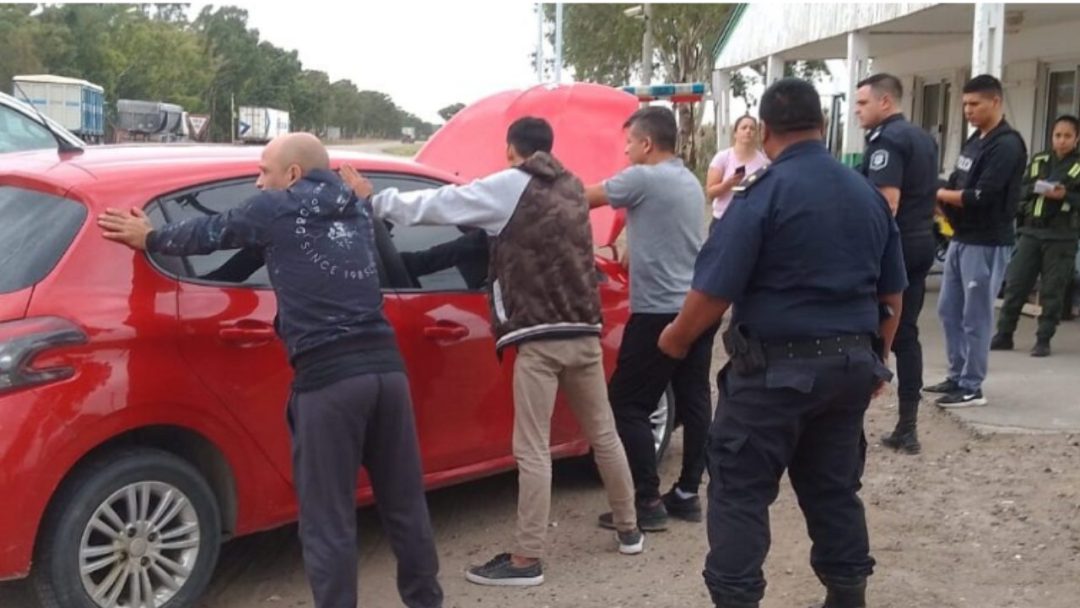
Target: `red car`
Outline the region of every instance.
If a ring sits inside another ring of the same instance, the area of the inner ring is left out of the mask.
[[[106,207],[140,207],[158,224],[225,211],[254,194],[259,148],[199,146],[87,148],[81,155],[45,151],[0,155],[0,497],[0,580],[33,575],[34,587],[45,606],[84,607],[192,606],[210,578],[222,540],[286,524],[296,517],[284,407],[292,374],[274,330],[275,300],[263,269],[238,285],[206,277],[232,256],[231,252],[183,257],[137,254],[102,238],[93,218]],[[484,292],[469,289],[456,267],[420,278],[408,276],[399,253],[425,249],[461,236],[455,227],[377,226],[386,313],[394,328],[409,371],[427,487],[433,488],[512,469],[510,362],[496,359]],[[332,150],[333,165],[349,162],[380,187],[427,188],[498,169],[468,147],[495,146],[478,130],[451,126],[427,145],[428,164]],[[599,155],[595,146],[566,163],[589,181],[623,164],[618,129],[635,104],[627,95],[589,90],[611,107],[600,121],[591,113],[588,131],[615,139],[614,147]],[[610,374],[628,313],[627,276],[618,264],[598,254],[605,324],[603,343]],[[557,458],[585,454],[588,448],[566,407],[557,408],[552,430],[552,451]],[[516,117],[489,104],[463,113],[454,121],[503,123]],[[565,92],[577,86],[516,94],[555,97],[547,111],[568,116]],[[584,137],[571,119],[556,124],[557,149]],[[603,245],[617,230],[614,215],[594,216],[594,230]],[[662,405],[656,418],[658,449],[665,445],[673,422]],[[357,502],[370,502],[371,489],[362,475],[357,484]],[[447,148],[457,150],[462,166],[436,159]]]

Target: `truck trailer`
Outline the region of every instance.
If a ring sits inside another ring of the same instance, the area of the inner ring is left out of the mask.
[[[116,131],[117,141],[145,141],[163,143],[184,141],[188,139],[187,127],[183,108],[179,105],[154,101],[132,100],[121,99],[117,101],[117,116]]]
[[[237,139],[245,143],[265,143],[278,136],[290,132],[290,116],[288,112],[267,107],[240,106],[238,110]]]
[[[51,75],[20,75],[13,78],[13,96],[31,104],[46,116],[54,120],[87,143],[101,143],[104,135],[104,92],[102,87],[84,80]]]

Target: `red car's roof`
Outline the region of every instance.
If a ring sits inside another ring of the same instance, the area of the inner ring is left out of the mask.
[[[263,148],[254,146],[171,144],[167,145],[125,145],[88,146],[82,154],[60,154],[51,150],[7,154],[0,158],[0,174],[46,181],[57,190],[67,190],[72,188],[91,189],[99,182],[115,186],[117,181],[139,183],[144,180],[167,181],[184,176],[195,182],[232,177],[247,172],[254,174]],[[461,182],[458,178],[433,168],[404,159],[366,154],[331,148],[329,152],[334,165],[347,162],[364,172],[397,172],[423,176],[446,182]]]

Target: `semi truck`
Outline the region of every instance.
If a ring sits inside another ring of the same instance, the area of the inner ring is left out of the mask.
[[[84,80],[53,75],[44,74],[40,75],[20,75],[13,78],[13,96],[33,105],[44,115],[52,119],[88,143],[101,143],[104,135],[104,92],[102,87]]]
[[[116,141],[142,141],[166,143],[188,140],[186,113],[181,106],[174,104],[152,101],[122,99],[117,101]]]
[[[290,116],[288,112],[268,107],[240,106],[238,110],[237,135],[238,140],[245,143],[265,143],[278,136],[290,132]]]

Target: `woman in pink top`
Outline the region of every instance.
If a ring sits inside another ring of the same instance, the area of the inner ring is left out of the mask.
[[[732,189],[739,184],[744,177],[752,174],[768,164],[768,158],[759,150],[757,135],[758,127],[757,120],[749,115],[744,115],[735,122],[732,147],[721,151],[713,158],[707,174],[706,191],[707,197],[712,200],[714,222],[722,217],[732,199]]]

